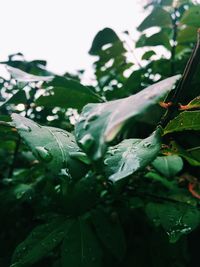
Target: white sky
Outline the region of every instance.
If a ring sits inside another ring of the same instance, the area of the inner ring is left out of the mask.
[[[0,0],[1,5],[0,26],[0,32],[1,36],[0,45],[0,61],[5,60],[9,54],[20,52],[24,54],[27,60],[42,59],[47,60],[49,69],[57,73],[63,73],[66,71],[73,72],[79,69],[91,69],[92,57],[87,54],[94,37],[97,32],[105,27],[111,27],[118,33],[128,29],[133,37],[136,33],[135,28],[141,21],[144,16],[142,8],[145,1],[133,0]]]

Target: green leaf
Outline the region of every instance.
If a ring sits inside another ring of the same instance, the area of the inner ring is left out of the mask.
[[[193,109],[200,108],[200,96],[197,97],[191,101],[187,104],[187,109]]]
[[[183,166],[183,161],[180,156],[174,155],[170,155],[172,156],[167,156],[157,157],[152,163],[153,167],[162,174],[167,177],[172,177],[176,175],[176,174],[182,170]]]
[[[165,28],[171,26],[172,22],[171,20],[170,13],[169,13],[160,7],[156,7],[143,21],[138,27],[137,29],[140,31],[143,31],[151,27],[157,26],[160,27]]]
[[[40,96],[35,102],[37,105],[46,107],[51,108],[55,107],[67,108],[72,107],[70,108],[75,108],[80,110],[83,106],[89,103],[91,103],[102,102],[102,101],[99,96],[94,93],[91,89],[85,86],[84,86],[77,81],[69,78],[61,77],[57,76],[50,82],[47,85],[50,89],[46,91],[44,95]]]
[[[199,225],[200,221],[200,212],[194,207],[187,205],[165,203],[159,204],[161,203],[148,203],[146,207],[146,211],[147,215],[152,222],[153,222],[155,226],[160,226],[164,229],[168,236],[171,243],[173,243],[177,242],[180,237],[187,234],[191,232]]]
[[[200,111],[186,111],[179,114],[179,115],[168,123],[164,130],[164,134],[168,134],[169,133],[182,131],[187,130],[200,130]]]
[[[38,76],[31,74],[28,73],[19,69],[9,66],[7,66],[7,68],[12,77],[19,82],[32,82],[45,81],[49,81],[53,79],[53,76]]]
[[[197,28],[188,26],[187,27],[179,31],[178,30],[178,35],[177,40],[178,44],[187,44],[187,45],[191,43],[191,42],[195,42],[197,38]]]
[[[43,60],[38,60],[28,61],[24,60],[24,59],[23,55],[19,55],[22,57],[22,60],[13,60],[13,57],[17,55],[11,56],[9,56],[9,61],[0,62],[2,64],[6,64],[4,65],[9,66],[23,71],[29,74],[35,75],[38,76],[50,76],[54,75],[53,73],[48,71],[45,69],[47,62]],[[17,56],[19,56],[18,54]]]
[[[79,151],[79,149],[72,134],[59,128],[41,126],[33,121],[17,114],[12,114],[13,123],[21,137],[32,151],[35,156],[44,163],[49,170],[56,175],[62,168],[68,168],[71,173],[75,167],[75,172],[77,172],[77,168],[81,168],[81,162],[75,160],[70,157],[69,153]]]
[[[102,254],[100,246],[98,241],[92,229],[88,223],[81,217],[74,220],[69,232],[66,235],[62,246],[61,257],[62,267],[70,266],[79,267],[102,267]]]
[[[188,161],[189,164],[193,166],[200,166],[200,156],[196,157],[193,157],[192,152],[191,150],[191,152],[188,150],[183,149],[183,148],[176,143],[174,142],[176,141],[172,141],[170,144],[170,148],[168,149],[164,149],[163,153],[168,153],[181,156],[183,158]],[[195,149],[194,150],[195,152]]]
[[[125,255],[126,251],[126,243],[123,231],[117,215],[116,213],[116,219],[115,217],[113,222],[104,211],[100,209],[97,209],[92,211],[92,221],[94,225],[96,231],[99,238],[103,244],[118,260],[122,260]]]
[[[174,85],[180,76],[177,75],[152,85],[136,94],[129,97],[104,103],[100,104],[90,104],[84,107],[80,117],[79,121],[76,125],[75,130],[76,137],[79,144],[88,155],[88,156],[94,160],[100,159],[106,151],[107,143],[113,140],[120,131],[123,126],[128,119],[133,118],[139,115],[141,116],[153,105],[154,105],[163,99],[169,91],[173,89]]]
[[[98,55],[99,51],[101,50],[104,45],[109,44],[116,43],[114,42],[120,41],[119,37],[117,35],[112,29],[108,28],[104,28],[104,29],[98,32],[94,39],[91,47],[89,53],[92,55]]]
[[[160,32],[154,34],[148,37],[144,34],[142,34],[138,41],[136,43],[136,48],[140,47],[149,46],[154,46],[163,45],[166,49],[170,50],[171,47],[170,44],[168,35],[164,31],[160,31]]]
[[[181,24],[185,24],[190,26],[197,27],[197,28],[200,27],[200,19],[199,21],[200,15],[200,5],[195,5],[197,6],[190,7],[184,14],[180,21]]]
[[[0,102],[0,107],[2,107],[6,105],[14,104],[18,104],[22,103],[25,104],[27,103],[27,99],[26,94],[24,90],[18,90],[15,94],[10,97],[10,98],[3,102]]]
[[[116,182],[124,178],[145,167],[152,161],[153,161],[159,152],[161,145],[161,135],[160,128],[150,136],[145,139],[130,139],[124,140],[119,144],[115,146],[109,148],[105,156],[105,161],[104,159],[105,167],[105,171],[110,180]]]
[[[12,267],[30,267],[34,263],[38,262],[41,259],[45,257],[55,248],[59,245],[70,228],[72,221],[65,218],[59,217],[54,219],[48,223],[36,227],[30,234],[16,249],[12,258]]]
[[[150,60],[151,57],[156,54],[155,51],[151,50],[146,52],[145,52],[142,57],[142,60]]]

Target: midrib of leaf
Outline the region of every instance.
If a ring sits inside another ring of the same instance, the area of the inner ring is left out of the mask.
[[[58,138],[56,135],[57,134],[54,134],[52,130],[47,127],[46,128],[54,138],[56,142],[57,143],[62,155],[62,159],[64,163],[65,161],[65,155],[64,148],[62,143]]]

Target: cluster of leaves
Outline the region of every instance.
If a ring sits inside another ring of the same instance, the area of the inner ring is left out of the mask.
[[[197,242],[199,236],[200,214],[199,206],[200,192],[199,172],[200,160],[200,99],[199,95],[200,87],[199,70],[197,64],[190,64],[189,86],[181,76],[187,61],[195,45],[199,22],[200,6],[189,1],[153,0],[145,7],[151,12],[137,28],[141,33],[136,44],[132,43],[131,53],[144,52],[139,62],[129,62],[127,45],[112,29],[106,28],[99,32],[94,39],[89,53],[99,58],[94,64],[97,86],[85,86],[80,83],[81,73],[74,77],[68,73],[60,77],[46,70],[46,61],[38,60],[28,62],[19,54],[10,56],[8,61],[2,62],[9,72],[9,78],[0,78],[0,139],[0,153],[1,157],[0,170],[1,229],[0,236],[0,266],[24,267],[34,266],[62,267],[69,266],[80,267],[115,266],[124,267],[135,266],[140,267],[153,266],[195,266],[198,257]],[[199,52],[193,55],[192,62],[199,62]],[[127,70],[131,73],[127,79],[125,74]],[[161,48],[165,50],[164,55],[160,55]],[[181,85],[184,90],[178,94]],[[167,113],[163,107],[168,108]]]

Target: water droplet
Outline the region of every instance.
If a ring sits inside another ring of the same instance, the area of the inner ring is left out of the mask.
[[[31,128],[30,127],[25,125],[22,123],[18,125],[17,128],[19,130],[27,132],[31,132]]]
[[[98,114],[94,113],[90,115],[87,120],[89,122],[96,120],[99,116]]]
[[[83,128],[84,130],[88,130],[89,126],[89,125],[88,121],[85,121],[84,125],[83,123]]]
[[[89,134],[84,135],[81,139],[80,141],[79,139],[79,143],[83,146],[84,146],[85,150],[86,149],[92,148],[91,147],[94,143],[94,138]]]
[[[151,143],[147,142],[142,145],[146,148],[147,148],[151,146]]]
[[[160,218],[158,217],[154,217],[153,220],[153,222],[155,226],[159,226],[160,224]]]
[[[48,162],[52,160],[52,156],[50,152],[44,147],[40,146],[37,146],[35,149],[37,152],[40,158],[45,161]]]

